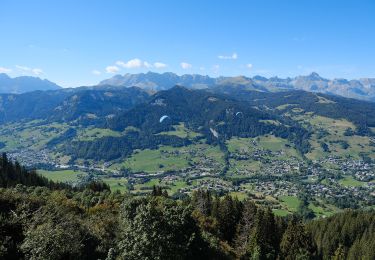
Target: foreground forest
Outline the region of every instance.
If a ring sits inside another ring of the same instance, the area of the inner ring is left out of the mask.
[[[77,188],[54,183],[8,160],[5,153],[0,160],[0,259],[250,259],[375,259],[375,211],[348,210],[330,217],[307,222],[301,220],[298,214],[286,217],[275,216],[269,208],[258,206],[251,200],[240,201],[236,198],[228,195],[220,197],[207,191],[199,190],[183,200],[174,200],[168,197],[168,193],[156,186],[148,196],[140,197],[110,191],[108,185],[98,182],[93,182],[85,186]]]

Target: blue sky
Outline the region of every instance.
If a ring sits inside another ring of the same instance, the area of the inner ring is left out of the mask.
[[[179,74],[192,73],[207,74],[212,76],[255,75],[288,77],[305,74],[315,71],[327,78],[343,77],[348,78],[375,77],[375,0],[349,1],[319,0],[303,1],[249,1],[219,1],[151,0],[120,1],[112,0],[36,1],[0,0],[0,72],[7,72],[10,76],[31,75],[47,78],[64,86],[90,85],[117,74],[134,73],[152,71],[160,72],[171,71]]]

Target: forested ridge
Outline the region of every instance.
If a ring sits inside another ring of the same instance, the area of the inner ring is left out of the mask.
[[[371,134],[368,127],[375,127],[375,118],[373,115],[375,112],[375,104],[372,102],[368,102],[331,95],[319,93],[313,93],[299,90],[295,91],[278,92],[272,93],[266,92],[252,91],[241,88],[227,87],[224,88],[215,87],[212,91],[229,95],[239,100],[246,101],[253,105],[260,106],[265,106],[274,109],[284,105],[290,105],[278,110],[280,113],[291,110],[296,106],[302,109],[306,112],[313,112],[314,114],[337,119],[343,118],[355,124],[358,128],[358,134],[365,135]]]
[[[201,134],[209,144],[223,143],[232,137],[254,137],[266,134],[273,134],[278,137],[288,139],[302,155],[312,150],[309,140],[312,133],[298,122],[283,115],[297,107],[306,112],[337,119],[346,119],[354,124],[357,128],[350,134],[357,134],[361,136],[369,136],[373,135],[370,127],[375,127],[375,121],[372,116],[375,112],[375,105],[370,102],[361,101],[334,96],[298,91],[294,91],[275,93],[251,91],[237,87],[213,88],[209,90],[193,90],[178,86],[168,90],[158,92],[148,99],[146,94],[142,92],[137,92],[135,88],[119,97],[110,97],[113,104],[117,104],[118,100],[126,94],[130,100],[123,109],[112,109],[113,115],[103,118],[91,107],[104,97],[107,92],[91,92],[87,90],[80,92],[70,99],[78,98],[79,102],[73,101],[68,102],[69,106],[61,110],[64,116],[58,118],[79,118],[80,124],[93,124],[99,127],[110,129],[124,133],[121,137],[103,137],[90,141],[79,141],[69,142],[75,135],[67,137],[63,135],[51,141],[52,144],[66,143],[59,148],[61,152],[69,154],[72,158],[97,159],[104,156],[106,160],[113,160],[129,156],[136,149],[154,149],[159,145],[183,146],[190,143],[187,139],[183,140],[170,136],[159,137],[155,135],[164,131],[174,130],[174,125],[184,123],[187,128]],[[98,118],[86,118],[84,112],[98,114]],[[100,105],[106,112],[101,116],[112,111],[107,107]],[[159,119],[163,116],[169,117],[160,124]],[[217,138],[212,134],[210,129],[214,129],[218,134]],[[268,124],[267,120],[280,122],[278,124]]]
[[[102,117],[132,108],[136,104],[142,103],[147,101],[149,97],[148,93],[139,88],[114,88],[110,86],[102,86],[96,89],[83,87],[72,89],[64,89],[44,91],[36,91],[20,94],[0,94],[0,104],[1,108],[0,115],[0,124],[25,120],[43,119],[49,122],[70,122],[76,120],[76,123],[87,125],[90,124],[103,124]]]
[[[221,197],[208,191],[198,190],[183,200],[174,200],[168,197],[168,193],[156,186],[149,195],[144,197],[135,197],[117,192],[111,192],[106,184],[95,183],[76,189],[61,186],[55,183],[46,181],[34,172],[28,171],[18,164],[9,161],[4,154],[0,162],[0,259],[250,259],[375,259],[375,211],[348,210],[328,218],[304,222],[297,215],[286,217],[276,217],[269,208],[258,206],[251,200],[240,201],[236,198],[228,195]]]
[[[104,137],[91,141],[75,141],[61,147],[61,150],[74,158],[97,159],[101,157],[107,160],[111,160],[130,155],[136,149],[154,149],[159,145],[181,146],[190,144],[189,140],[170,136],[157,136],[160,132],[173,130],[174,126],[182,122],[191,130],[199,133],[211,144],[222,144],[233,136],[242,137],[254,137],[271,133],[278,137],[289,139],[302,154],[308,152],[310,148],[308,140],[310,133],[296,122],[281,117],[273,113],[253,108],[247,102],[239,101],[228,96],[220,94],[214,94],[204,90],[191,90],[177,86],[169,90],[156,93],[149,102],[138,105],[131,109],[106,120],[106,128],[127,133],[120,137]],[[261,120],[276,120],[282,123],[277,125],[264,122]],[[212,135],[211,128],[218,132],[218,136]],[[159,119],[163,116],[169,117],[161,123]],[[52,143],[60,143],[62,139],[55,139]],[[63,140],[70,140],[62,135]]]

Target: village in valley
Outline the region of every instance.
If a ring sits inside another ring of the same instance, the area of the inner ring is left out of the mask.
[[[236,196],[240,199],[251,198],[259,203],[268,205],[281,215],[288,214],[296,210],[301,194],[309,197],[312,209],[322,216],[328,215],[342,207],[347,206],[354,207],[375,205],[375,163],[371,160],[367,161],[359,159],[345,158],[332,155],[314,160],[305,160],[284,140],[270,136],[261,138],[235,138],[227,141],[228,153],[225,160],[225,154],[217,147],[210,147],[204,144],[204,140],[192,145],[180,148],[168,147],[161,147],[157,150],[136,151],[133,156],[122,162],[118,161],[110,162],[93,162],[85,161],[70,163],[66,160],[63,164],[61,155],[51,159],[51,151],[44,149],[39,151],[23,149],[9,154],[10,158],[17,161],[29,168],[42,169],[40,171],[49,177],[60,172],[65,174],[63,180],[73,185],[79,185],[91,180],[100,179],[107,182],[115,190],[131,192],[136,195],[144,195],[149,193],[155,184],[166,189],[172,197],[181,198],[198,189],[205,189],[210,190],[220,195],[229,194]]]

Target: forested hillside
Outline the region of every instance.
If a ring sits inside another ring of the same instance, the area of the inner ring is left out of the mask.
[[[208,143],[223,143],[232,137],[254,137],[270,133],[278,137],[289,139],[302,154],[308,151],[309,147],[307,140],[309,133],[298,124],[290,120],[284,119],[275,114],[253,108],[246,102],[240,102],[228,96],[215,94],[202,90],[191,90],[177,86],[169,90],[158,92],[148,103],[139,105],[132,109],[107,120],[107,127],[115,131],[123,131],[128,130],[123,137],[105,137],[92,141],[74,142],[64,147],[65,152],[76,158],[96,159],[103,155],[109,160],[128,155],[135,149],[155,148],[158,144],[180,146],[192,143],[188,139],[184,140],[175,136],[156,136],[159,132],[175,130],[174,125],[182,123],[191,130],[202,134],[206,139]],[[269,124],[266,120],[277,120],[283,123],[279,125]],[[159,121],[164,115],[166,120]]]
[[[347,211],[331,217],[305,223],[298,216],[276,217],[269,208],[258,206],[251,200],[240,201],[236,198],[227,195],[222,197],[210,192],[202,190],[195,191],[192,196],[183,200],[172,200],[166,191],[156,186],[148,196],[140,198],[109,191],[105,186],[90,185],[78,190],[56,188],[39,181],[37,176],[25,170],[18,174],[13,167],[22,167],[7,161],[5,154],[0,162],[2,180],[15,180],[12,184],[0,189],[0,259],[7,259],[237,259],[249,258],[254,259],[374,259],[375,245],[374,229],[375,211]],[[34,180],[25,181],[23,175],[27,177],[32,175]]]
[[[352,211],[348,211],[346,212],[337,214],[327,219],[313,221],[307,224],[307,228],[316,244],[317,248],[317,255],[323,258],[329,255],[334,255],[336,259],[375,259],[375,242],[374,238],[375,232],[375,218],[374,211],[370,212]]]
[[[70,122],[78,120],[78,123],[89,124],[103,124],[106,116],[112,116],[118,113],[123,112],[135,106],[148,100],[149,94],[138,88],[114,89],[109,86],[103,86],[98,89],[93,89],[86,87],[71,89],[64,89],[45,91],[35,91],[22,94],[0,94],[0,123],[14,122],[32,120],[45,120],[48,122]]]
[[[292,91],[271,93],[267,93],[255,91],[250,91],[246,89],[227,86],[214,88],[212,91],[229,95],[234,97],[239,100],[247,101],[256,106],[264,106],[275,109],[284,105],[283,109],[278,109],[284,112],[289,111],[296,107],[302,109],[306,112],[312,112],[318,115],[339,119],[345,118],[349,121],[354,122],[359,129],[357,130],[362,134],[372,134],[367,127],[375,127],[375,117],[371,116],[375,113],[375,103],[371,102],[360,101],[355,99],[350,99],[337,96],[324,94],[301,91]]]

